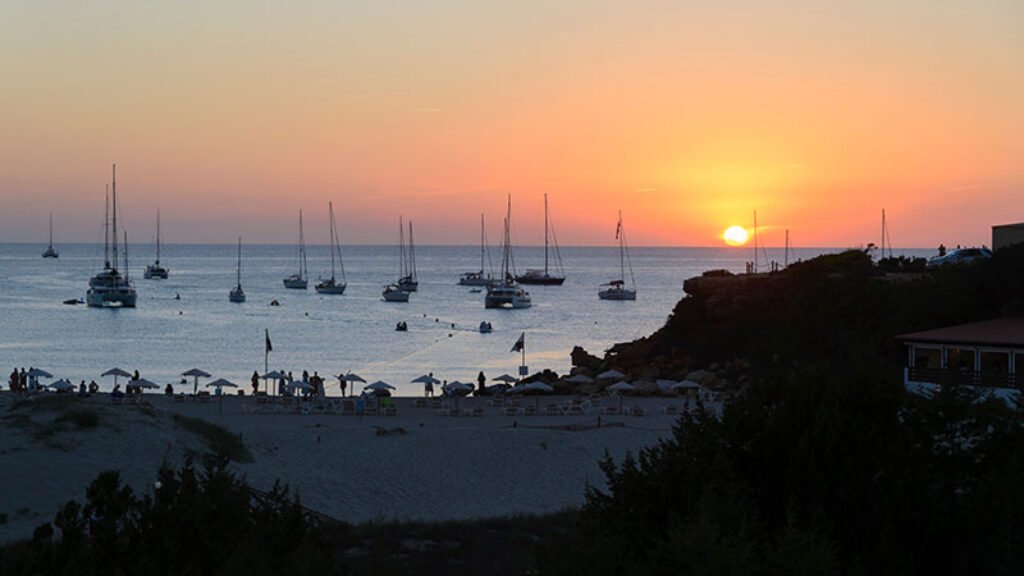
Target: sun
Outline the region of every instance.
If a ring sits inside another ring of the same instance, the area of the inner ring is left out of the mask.
[[[724,232],[722,236],[726,243],[732,246],[740,246],[746,243],[748,239],[748,232],[743,227],[736,225],[728,227]]]

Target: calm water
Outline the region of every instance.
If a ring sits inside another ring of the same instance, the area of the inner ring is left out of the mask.
[[[161,257],[171,274],[169,280],[143,280],[142,270],[155,253],[151,245],[132,245],[130,269],[139,293],[137,309],[95,309],[61,304],[64,299],[83,298],[89,277],[102,266],[102,250],[92,245],[59,245],[60,259],[41,259],[44,244],[0,244],[0,371],[6,376],[14,366],[37,366],[74,381],[95,379],[108,389],[113,383],[99,374],[114,366],[135,370],[157,383],[177,382],[179,373],[195,366],[243,385],[254,370],[264,371],[264,329],[269,329],[273,347],[269,368],[335,374],[351,370],[370,381],[381,379],[399,387],[399,394],[421,393],[421,387],[407,382],[428,371],[443,379],[473,381],[481,369],[489,376],[516,372],[520,357],[509,349],[525,330],[530,372],[546,368],[565,373],[570,367],[569,353],[575,344],[599,355],[611,345],[649,334],[661,326],[682,294],[682,281],[712,268],[742,272],[750,250],[721,248],[631,248],[638,293],[636,302],[608,302],[597,299],[597,286],[618,274],[617,248],[562,248],[567,280],[562,287],[529,287],[534,307],[524,310],[484,310],[483,294],[455,285],[461,273],[478,267],[479,250],[473,247],[416,247],[420,287],[407,304],[382,302],[379,292],[397,276],[398,259],[396,247],[348,246],[343,249],[348,288],[344,296],[319,296],[311,287],[317,275],[331,273],[327,246],[309,247],[310,290],[286,290],[280,280],[297,269],[296,247],[283,245],[243,246],[242,283],[249,301],[241,305],[228,302],[228,292],[236,280],[236,247],[232,245],[165,245]],[[520,248],[515,257],[519,268],[543,265],[543,248]],[[793,258],[807,258],[827,250],[798,250]],[[480,321],[492,322],[493,334],[477,333]],[[395,332],[396,322],[407,321],[409,332]],[[280,307],[268,305],[277,298]],[[338,393],[336,384],[327,393]]]

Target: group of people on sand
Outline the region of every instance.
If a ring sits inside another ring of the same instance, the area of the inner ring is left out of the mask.
[[[28,376],[32,369],[31,367],[27,372],[23,366],[20,371],[15,367],[9,377],[9,387],[12,392],[26,392],[35,391],[39,387],[37,379],[33,376]]]
[[[305,398],[322,398],[326,396],[324,379],[316,371],[311,375],[304,369],[299,381],[302,385],[298,386],[292,372],[287,372],[279,371],[284,377],[277,380],[277,393],[281,396],[294,396],[298,387],[298,394]],[[261,376],[255,370],[250,379],[253,395],[258,395]],[[344,395],[346,386],[343,380],[342,385],[342,394]]]

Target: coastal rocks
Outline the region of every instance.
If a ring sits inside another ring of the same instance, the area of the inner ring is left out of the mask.
[[[596,356],[592,355],[580,346],[574,346],[571,352],[570,356],[573,367],[586,368],[592,370],[596,370],[600,368],[602,360]]]

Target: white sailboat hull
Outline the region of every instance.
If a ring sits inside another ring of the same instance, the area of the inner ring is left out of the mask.
[[[333,278],[329,280],[323,281],[315,286],[316,292],[322,294],[340,295],[343,294],[348,284],[344,282],[336,282]]]
[[[497,285],[499,286],[490,287],[485,298],[485,308],[495,308],[520,309],[532,307],[532,300],[528,292],[515,285]]]
[[[292,289],[299,289],[304,290],[308,289],[308,281],[304,278],[296,274],[283,279],[283,283],[285,288]]]

